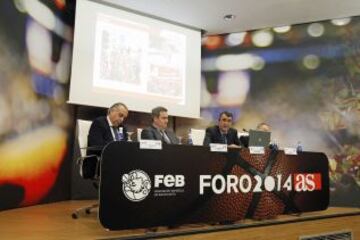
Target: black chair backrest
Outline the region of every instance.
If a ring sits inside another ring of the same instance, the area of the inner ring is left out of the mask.
[[[80,172],[81,176],[85,179],[97,179],[99,175],[99,163],[98,156],[94,155],[90,155],[85,157],[80,160]]]

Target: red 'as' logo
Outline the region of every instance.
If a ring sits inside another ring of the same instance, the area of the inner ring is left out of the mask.
[[[298,173],[293,175],[294,179],[294,187],[295,191],[309,191],[320,190],[322,189],[321,178],[321,174],[319,173]]]

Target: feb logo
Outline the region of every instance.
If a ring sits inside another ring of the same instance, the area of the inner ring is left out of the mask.
[[[125,195],[129,200],[136,202],[142,201],[144,199],[149,195],[151,188],[151,181],[149,177],[144,171],[140,170],[134,170],[129,173],[130,174],[125,174],[122,176],[122,180],[123,186],[122,188]]]

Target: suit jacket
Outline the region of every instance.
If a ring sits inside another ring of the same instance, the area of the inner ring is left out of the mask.
[[[88,147],[99,147],[99,149],[101,149],[106,146],[109,142],[114,141],[110,127],[106,116],[102,116],[97,118],[92,122],[89,132],[88,137]],[[123,129],[123,134],[124,138],[123,141],[127,141],[128,137],[128,135],[127,130],[125,126],[121,125]],[[101,151],[101,150],[96,151],[92,150],[88,150],[88,154],[96,154],[100,155]]]
[[[162,136],[159,131],[158,129],[153,126],[150,126],[150,127],[143,129],[141,133],[141,139],[156,140],[162,140],[164,144],[165,143],[166,143],[162,138]],[[165,132],[170,140],[171,142],[171,144],[179,144],[179,141],[175,134],[171,131],[169,130],[165,130]]]
[[[248,148],[249,146],[249,136],[241,136],[240,139],[241,146]]]
[[[224,145],[225,141],[223,135],[222,135],[218,126],[213,126],[215,127],[210,127],[206,129],[206,134],[203,143],[204,146],[209,146],[210,143],[223,143]],[[226,140],[227,145],[233,144],[238,145],[240,145],[239,139],[237,135],[237,130],[231,127],[226,135]]]

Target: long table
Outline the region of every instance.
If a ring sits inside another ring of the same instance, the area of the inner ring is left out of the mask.
[[[225,153],[210,151],[209,147],[181,145],[163,145],[161,150],[149,149],[140,149],[139,143],[112,142],[106,146],[102,153],[101,160],[99,200],[100,201],[99,218],[102,225],[106,228],[113,230],[149,227],[163,225],[171,226],[188,223],[230,223],[244,218],[267,219],[281,214],[296,213],[324,210],[328,207],[329,199],[329,191],[328,160],[325,154],[317,152],[301,152],[296,155],[287,155],[281,150],[274,150],[266,149],[264,154],[250,154],[249,149],[230,149]]]

